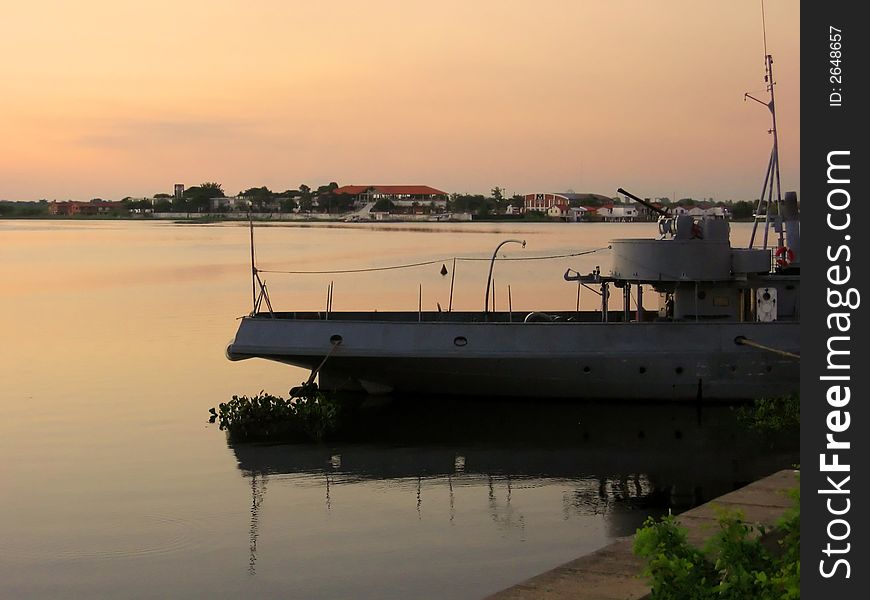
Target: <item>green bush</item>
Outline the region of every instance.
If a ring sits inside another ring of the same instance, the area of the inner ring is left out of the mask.
[[[800,398],[799,394],[781,397],[755,399],[752,406],[738,407],[737,412],[737,417],[740,422],[758,431],[765,432],[778,432],[798,429],[800,424]]]
[[[650,517],[637,532],[634,545],[634,553],[648,561],[642,575],[650,580],[652,600],[679,600],[694,599],[741,600],[749,598],[763,600],[799,599],[800,595],[800,563],[799,488],[790,492],[795,506],[788,510],[772,532],[767,532],[763,527],[746,524],[739,512],[722,511],[719,516],[719,529],[701,551],[688,543],[685,531],[671,514],[658,521]]]
[[[319,442],[335,431],[338,425],[339,405],[335,399],[322,393],[318,388],[316,383],[305,383],[292,390],[288,399],[261,392],[254,397],[240,396],[233,396],[229,402],[219,404],[217,411],[211,408],[211,422],[218,421],[221,430],[226,430],[235,441],[286,439],[296,441],[312,441]]]

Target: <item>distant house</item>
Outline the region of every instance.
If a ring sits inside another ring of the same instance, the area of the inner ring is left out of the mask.
[[[62,216],[83,215],[91,215],[106,214],[110,213],[114,210],[118,210],[122,207],[122,202],[114,202],[98,200],[88,202],[71,201],[53,202],[49,204],[49,214]]]
[[[213,212],[231,211],[247,209],[247,198],[239,196],[233,197],[217,197],[209,199],[210,209]]]
[[[598,209],[597,214],[606,221],[625,222],[637,220],[640,214],[636,206],[630,205],[608,205]]]
[[[360,206],[381,200],[388,200],[396,207],[401,209],[405,212],[421,213],[428,212],[441,212],[445,210],[449,196],[448,193],[425,185],[346,185],[333,190],[333,195],[347,195],[353,198],[354,206]]]
[[[647,200],[652,208],[638,202],[634,205],[637,212],[636,220],[647,221],[657,221],[661,214],[661,213],[654,209],[666,210],[664,206],[660,203]]]
[[[695,218],[705,218],[726,219],[730,218],[730,213],[727,208],[719,206],[711,206],[707,207],[699,206],[695,206],[687,211],[685,214]]]
[[[567,204],[555,203],[553,205],[546,209],[547,216],[554,218],[565,218],[568,212],[568,208]]]
[[[235,196],[233,197],[217,197],[209,199],[210,209],[213,212],[247,211],[251,206],[252,198],[241,196]],[[258,201],[254,200],[254,210],[265,211],[277,211],[280,207],[280,201],[285,198],[270,199],[263,201]]]
[[[609,200],[609,198],[599,194],[566,192],[556,193],[551,192],[547,193],[531,193],[523,196],[523,211],[527,212],[532,211],[541,212],[553,217],[566,218],[570,220],[577,220],[588,210],[584,208],[571,214],[571,209],[581,208],[580,205],[587,202],[598,203]],[[558,207],[558,211],[553,207]]]
[[[583,216],[590,210],[586,208],[577,206],[579,207],[569,207],[566,217],[567,221],[578,221],[582,220]]]

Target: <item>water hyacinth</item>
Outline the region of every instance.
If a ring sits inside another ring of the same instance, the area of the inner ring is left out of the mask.
[[[221,430],[226,430],[234,441],[278,439],[294,441],[321,441],[337,430],[339,409],[337,401],[319,390],[316,383],[308,382],[292,389],[288,400],[262,391],[251,397],[234,395],[230,401],[219,404],[217,410],[212,407],[210,422],[218,422]]]

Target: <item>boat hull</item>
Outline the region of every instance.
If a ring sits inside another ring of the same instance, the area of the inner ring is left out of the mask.
[[[799,360],[734,342],[739,336],[786,352],[799,353],[799,323],[793,322],[575,322],[479,322],[421,321],[381,320],[272,318],[259,315],[242,319],[237,335],[226,351],[231,360],[260,357],[310,369],[320,367],[320,387],[330,390],[364,390],[370,393],[419,393],[459,395],[567,398],[678,400],[731,400],[783,395],[799,391]]]

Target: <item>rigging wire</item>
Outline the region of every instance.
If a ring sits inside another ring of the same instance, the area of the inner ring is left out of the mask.
[[[288,274],[298,275],[307,274],[347,274],[382,271],[412,268],[442,263],[452,260],[459,261],[490,261],[490,258],[480,257],[453,257],[445,259],[441,259],[405,264],[353,269],[329,270],[284,270],[256,269],[261,273]],[[505,261],[544,260],[576,257],[590,254],[611,248],[607,246],[587,251],[558,255],[526,257],[509,257],[501,259]]]

